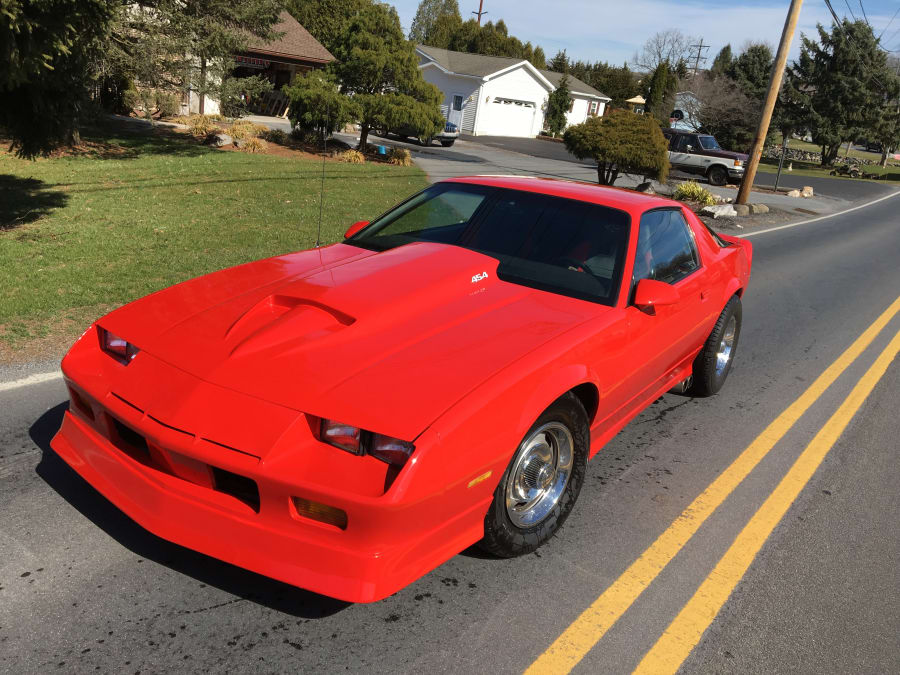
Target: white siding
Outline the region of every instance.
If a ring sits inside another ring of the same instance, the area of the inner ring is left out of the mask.
[[[436,67],[432,66],[421,70],[424,79],[438,87],[443,93],[443,100],[441,104],[441,111],[446,120],[451,104],[453,95],[458,94],[464,97],[462,116],[462,130],[472,133],[474,129],[474,123],[478,102],[478,89],[481,83],[480,79],[472,77],[464,77],[447,74]]]

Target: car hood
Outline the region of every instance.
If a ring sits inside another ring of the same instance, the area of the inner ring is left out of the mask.
[[[100,321],[101,325],[135,343],[141,350],[205,381],[316,416],[330,418],[411,441],[439,415],[491,375],[541,345],[608,308],[498,280],[496,259],[462,248],[434,243],[415,243],[378,253],[343,244],[261,261],[193,280],[132,303]]]

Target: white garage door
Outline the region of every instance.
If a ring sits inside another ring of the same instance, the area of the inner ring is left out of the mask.
[[[533,130],[536,111],[536,107],[534,102],[497,97],[492,99],[485,107],[479,120],[478,134],[517,137],[530,137],[534,135]]]

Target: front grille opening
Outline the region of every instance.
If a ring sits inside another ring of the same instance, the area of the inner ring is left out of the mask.
[[[210,466],[213,474],[215,490],[234,497],[247,505],[258,513],[260,508],[260,498],[257,484],[251,479],[214,466]]]
[[[116,447],[138,461],[148,465],[152,464],[151,458],[146,439],[140,434],[124,424],[114,417],[110,417],[114,433],[111,440]]]
[[[87,418],[93,422],[95,419],[94,413],[92,408],[77,391],[70,387],[69,389],[71,406],[72,407],[80,412]]]

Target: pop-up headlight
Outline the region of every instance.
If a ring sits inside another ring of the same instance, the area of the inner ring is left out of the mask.
[[[101,349],[124,365],[128,365],[134,358],[140,350],[134,345],[106,330],[99,327],[99,336]]]

